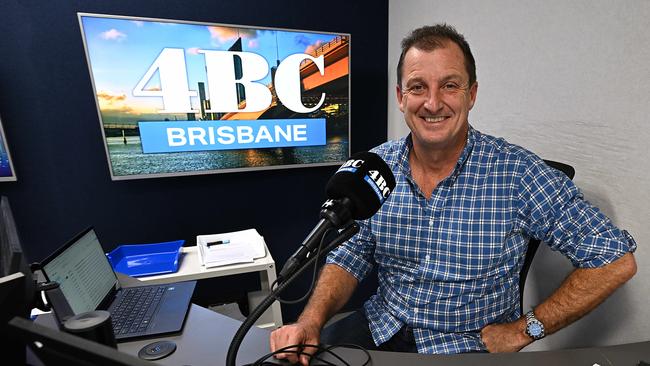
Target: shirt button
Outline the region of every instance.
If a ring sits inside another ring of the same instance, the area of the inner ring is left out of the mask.
[[[434,220],[432,219],[429,220],[429,225],[432,226],[434,225]]]
[[[417,314],[418,313],[418,309],[416,308],[414,308],[414,313]]]
[[[430,260],[430,256],[428,253],[425,257],[425,260],[428,261]]]

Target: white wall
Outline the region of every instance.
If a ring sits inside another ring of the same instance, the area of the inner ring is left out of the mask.
[[[423,25],[444,22],[454,25],[467,38],[475,57],[479,84],[477,102],[470,116],[470,123],[483,132],[504,137],[535,152],[543,158],[567,162],[576,168],[575,182],[585,193],[586,198],[601,208],[619,227],[627,229],[639,243],[636,257],[639,269],[636,276],[595,311],[571,326],[526,348],[530,350],[569,348],[593,345],[609,345],[650,339],[650,252],[646,245],[650,230],[650,125],[650,0],[581,0],[565,1],[501,0],[495,1],[465,0],[461,1],[391,0],[389,6],[389,88],[388,133],[390,140],[409,133],[395,100],[395,71],[400,51],[400,41],[409,31]],[[544,246],[538,254],[529,275],[524,306],[536,305],[555,288],[571,268],[569,261]]]

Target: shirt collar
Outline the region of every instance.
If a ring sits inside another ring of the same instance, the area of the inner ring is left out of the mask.
[[[462,170],[472,151],[478,136],[479,132],[469,125],[466,144],[461,154],[451,175],[453,178],[455,180]]]
[[[479,132],[469,125],[466,144],[462,152],[457,161],[454,169],[450,176],[451,180],[455,180],[460,173],[467,160],[470,155],[479,134]],[[412,180],[411,171],[409,161],[409,154],[413,145],[412,136],[410,133],[405,139],[400,152],[398,162],[398,168],[411,182]]]

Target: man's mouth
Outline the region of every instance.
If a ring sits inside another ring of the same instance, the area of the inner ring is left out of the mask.
[[[447,118],[446,116],[441,116],[437,117],[425,117],[423,118],[425,121],[433,123],[440,122]]]

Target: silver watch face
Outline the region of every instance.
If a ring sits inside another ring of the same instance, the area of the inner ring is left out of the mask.
[[[528,325],[528,330],[529,334],[533,337],[538,337],[542,335],[543,330],[540,324],[536,322],[533,322]]]

